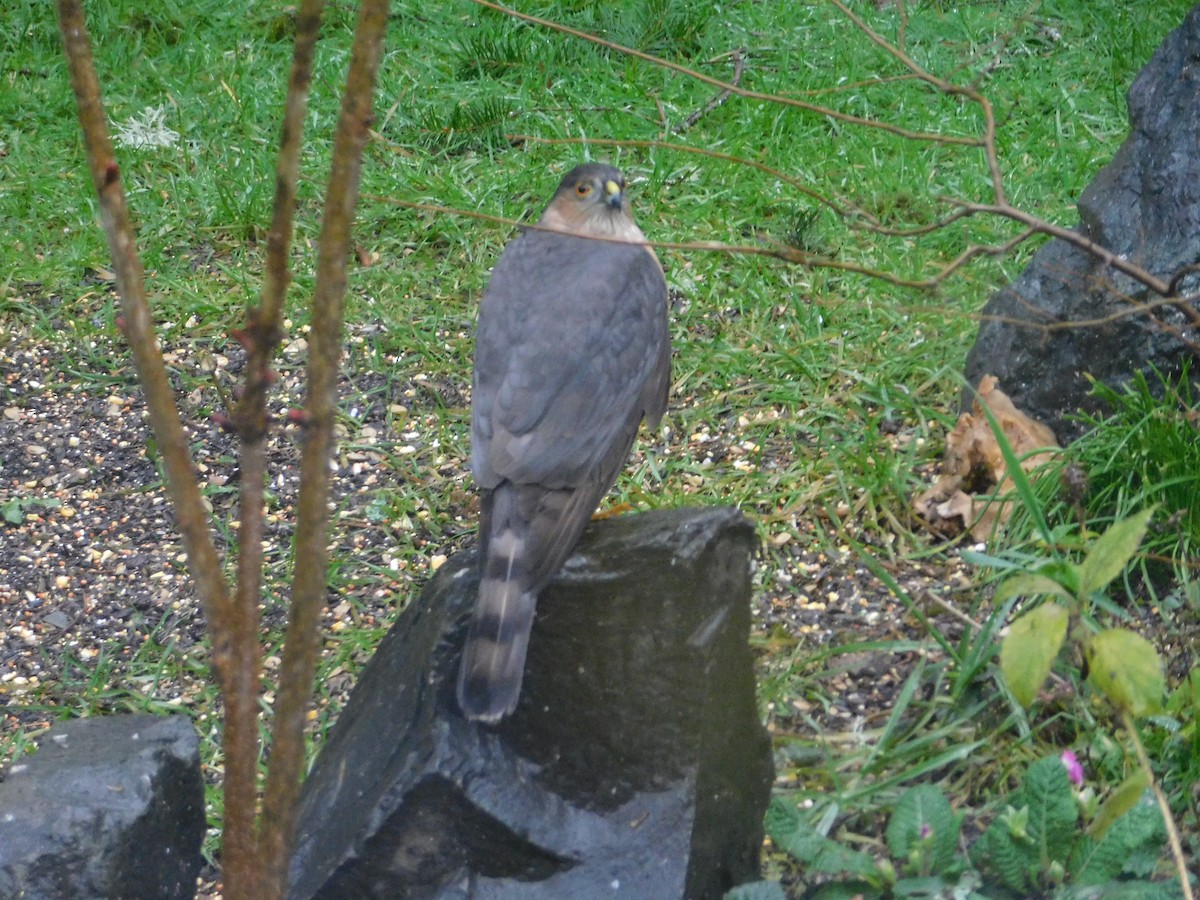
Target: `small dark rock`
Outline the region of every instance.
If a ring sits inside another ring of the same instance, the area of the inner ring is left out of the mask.
[[[734,509],[662,511],[592,524],[575,554],[540,598],[520,704],[514,714],[494,728],[468,723],[457,710],[454,689],[462,641],[477,589],[476,554],[460,554],[449,561],[387,635],[359,681],[304,787],[291,898],[614,898],[708,900],[757,875],[763,816],[773,778],[769,739],[757,716],[749,635],[750,562],[756,540],[750,523]]]
[[[117,715],[59,722],[41,739],[38,753],[11,765],[0,788],[0,897],[33,900],[168,900],[194,897],[202,860],[200,852],[205,829],[204,795],[196,734],[189,720],[183,716]]]
[[[1145,313],[1108,317],[1162,299],[1127,276],[1116,273],[1096,257],[1055,238],[1040,249],[1018,280],[994,295],[983,310],[984,321],[966,363],[966,379],[973,389],[985,374],[993,374],[1019,409],[1049,426],[1063,443],[1079,436],[1084,426],[1065,417],[1079,410],[1100,411],[1085,374],[1115,387],[1126,383],[1135,371],[1142,371],[1151,385],[1159,384],[1152,370],[1176,377],[1200,340],[1200,329],[1180,310],[1159,304],[1153,312],[1168,328],[1155,325]],[[1200,64],[1200,6],[1161,45],[1127,92],[1131,132],[1111,162],[1098,174],[1080,198],[1078,232],[1162,279],[1200,261]],[[1179,284],[1180,295],[1200,293],[1200,271],[1194,271]],[[1107,319],[1096,327],[1071,324]],[[972,398],[968,389],[963,404],[968,409]]]
[[[73,622],[72,617],[68,615],[60,609],[56,609],[44,616],[42,621],[54,628],[60,630],[66,630]]]

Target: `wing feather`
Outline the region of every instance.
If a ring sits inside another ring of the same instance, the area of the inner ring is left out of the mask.
[[[510,243],[496,266],[482,304],[478,326],[473,408],[473,469],[480,486],[491,487],[506,479],[550,488],[571,487],[595,470],[614,445],[626,443],[626,432],[644,416],[656,422],[665,406],[669,366],[665,282],[655,259],[640,246],[529,231]]]

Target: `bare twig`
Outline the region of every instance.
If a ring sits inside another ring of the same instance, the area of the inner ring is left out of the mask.
[[[925,280],[908,278],[861,264],[817,256],[793,247],[775,244],[739,245],[713,241],[685,242],[648,241],[644,245],[657,249],[687,252],[710,252],[771,257],[812,269],[827,269],[853,273],[901,287],[924,291],[938,288],[973,260],[985,256],[997,257],[1008,254],[1018,245],[1040,232],[1032,226],[1002,244],[994,245],[971,245]],[[1059,320],[1040,322],[990,314],[973,314],[980,321],[997,322],[1046,333],[1072,329],[1100,327],[1131,318],[1151,316],[1156,310],[1173,307],[1181,303],[1197,303],[1197,297],[1141,301],[1090,319]],[[509,227],[539,230],[554,230],[528,222],[473,210],[375,195],[364,195],[375,201],[427,212],[464,217]],[[963,316],[963,309],[910,305],[903,308],[910,313]],[[1186,346],[1200,352],[1182,331],[1152,316],[1152,324],[1171,333]],[[594,141],[598,144],[619,143],[626,145],[655,144],[660,142]],[[695,151],[718,157],[726,155],[708,151]],[[746,160],[746,165],[756,165],[754,161]],[[614,237],[613,242],[626,243]]]
[[[825,257],[783,244],[736,245],[715,241],[678,242],[660,241],[638,242],[656,249],[709,252],[770,257],[813,269],[827,269],[860,274],[901,287],[925,290],[935,288],[973,259],[982,256],[997,256],[1006,254],[1018,243],[1035,232],[1028,230],[1002,245],[971,245],[929,279],[910,279],[862,264]],[[367,194],[371,199],[411,209],[470,218],[497,224],[533,230],[556,231],[554,228],[471,210]],[[595,240],[625,243],[631,242],[618,238],[595,237]]]
[[[965,97],[978,105],[985,118],[983,138],[975,143],[983,148],[992,182],[993,193],[996,205],[1007,205],[1002,175],[996,149],[996,125],[993,107],[989,100],[973,87],[965,87],[935,76],[920,66],[899,46],[891,44],[846,6],[843,0],[830,0],[870,40],[902,64],[916,77],[942,93]]]
[[[582,145],[662,149],[719,160],[756,169],[787,184],[803,195],[828,208],[840,217],[847,218],[860,215],[860,211],[849,205],[844,206],[808,186],[798,178],[771,166],[749,158],[679,143],[659,140],[636,140],[593,138],[549,138],[525,134],[509,134],[505,136],[512,143],[532,143],[548,145]]]
[[[722,88],[703,106],[693,112],[680,124],[673,130],[677,134],[682,133],[695,125],[703,117],[721,105],[733,94],[729,88]],[[739,85],[745,66],[745,53],[741,50],[735,50],[732,54],[734,65],[734,71],[730,83],[735,87]]]
[[[787,184],[800,193],[833,212],[853,227],[888,237],[917,237],[937,231],[959,220],[974,215],[972,211],[960,208],[946,216],[924,225],[907,228],[884,226],[877,217],[843,197],[831,197],[808,186],[798,178],[783,171],[754,159],[674,142],[650,139],[644,140],[592,138],[549,138],[525,134],[509,134],[505,136],[512,143],[533,143],[549,145],[583,145],[662,149],[714,159],[758,170]]]
[[[335,390],[341,353],[346,271],[364,147],[370,131],[372,98],[388,14],[388,0],[364,0],[359,12],[346,87],[336,134],[319,247],[311,333],[305,428],[297,518],[293,596],[281,667],[263,818],[263,897],[274,900],[285,894],[304,754],[303,735],[305,715],[320,649],[319,621],[327,590],[327,536],[330,469],[335,407]]]
[[[977,203],[955,198],[938,198],[956,207],[955,212],[915,228],[889,228],[848,202],[829,197],[764,164],[724,154],[655,142],[613,142],[630,146],[657,145],[720,158],[772,172],[810,198],[837,212],[853,227],[891,236],[918,236],[936,231],[954,222],[980,214],[1009,219],[1026,227],[1017,237],[996,247],[973,245],[928,279],[903,278],[867,266],[813,255],[794,247],[737,247],[713,243],[661,245],[678,249],[725,250],[732,252],[772,256],[794,264],[854,272],[901,287],[926,290],[937,287],[972,259],[1011,249],[1037,233],[1059,238],[1096,257],[1107,267],[1123,273],[1168,300],[1168,304],[1181,312],[1193,327],[1200,327],[1200,314],[1193,300],[1176,296],[1185,277],[1200,268],[1189,265],[1163,279],[1071,229],[1061,227],[1012,206],[1007,197],[997,146],[997,125],[993,105],[974,83],[964,85],[936,76],[917,63],[905,50],[907,15],[902,2],[897,40],[892,43],[871,27],[842,0],[830,0],[861,33],[907,69],[907,77],[919,80],[938,92],[963,98],[978,106],[984,119],[981,134],[976,137],[918,132],[859,117],[791,97],[751,91],[644,52],[608,41],[586,32],[517,11],[490,0],[472,0],[477,4],[503,13],[513,18],[570,35],[719,88],[721,97],[734,96],[800,108],[837,120],[882,130],[919,141],[981,148],[991,183],[993,203]],[[1172,334],[1194,353],[1200,356],[1200,345],[1177,328],[1152,314],[1159,304],[1138,303],[1138,311],[1148,317],[1151,325]],[[514,135],[514,139],[549,141],[553,140]]]
[[[1168,299],[1163,301],[1140,301],[1135,308],[1092,319],[1041,325],[1021,320],[1006,320],[1011,324],[1047,330],[1088,327],[1140,315],[1152,316],[1154,326],[1173,334],[1183,345],[1200,354],[1200,348],[1178,329],[1152,315],[1163,306],[1179,308],[1193,324],[1200,324],[1195,298],[1174,296],[1185,277],[1200,266],[1183,267],[1168,283],[1072,229],[1058,226],[1011,206],[1007,201],[988,204],[972,203],[953,197],[937,197],[938,202],[955,207],[953,212],[925,224],[911,227],[884,226],[878,218],[844,198],[826,195],[785,172],[754,159],[668,141],[589,138],[550,138],[525,134],[511,134],[506,136],[513,143],[564,144],[664,149],[719,160],[759,170],[779,180],[842,218],[850,227],[889,237],[918,237],[936,232],[958,221],[983,214],[1010,219],[1027,227],[1012,239],[998,246],[973,245],[927,279],[902,278],[867,266],[825,259],[793,248],[773,246],[740,246],[713,242],[668,244],[657,242],[654,247],[770,256],[813,268],[829,268],[855,272],[901,287],[923,290],[936,288],[974,259],[1010,251],[1036,234],[1060,237]],[[512,225],[515,221],[472,211],[377,197],[385,202]],[[983,319],[998,321],[1003,317],[987,316]],[[994,147],[994,132],[986,140]],[[991,168],[994,175],[1000,172],[997,164]]]
[[[1062,228],[1014,207],[1007,200],[996,145],[996,123],[992,104],[974,85],[965,87],[933,75],[919,65],[899,46],[891,44],[846,6],[843,0],[831,0],[871,41],[900,62],[916,77],[945,93],[965,97],[978,105],[984,115],[985,123],[982,144],[993,187],[994,204],[967,203],[950,198],[943,199],[973,213],[987,213],[1020,222],[1036,233],[1046,234],[1064,241],[1098,258],[1105,266],[1121,272],[1163,297],[1172,298],[1176,296],[1181,282],[1197,266],[1185,266],[1164,280],[1072,229]],[[1193,304],[1184,299],[1170,303],[1187,318],[1193,326],[1200,326],[1200,313]],[[1160,320],[1154,320],[1157,326],[1171,333],[1194,352],[1200,353],[1200,348],[1174,327]]]
[[[1169,283],[1151,274],[1136,264],[1116,254],[1073,229],[1055,225],[1006,203],[988,204],[978,204],[947,197],[942,199],[972,213],[984,213],[1017,221],[1041,233],[1063,240],[1099,259],[1104,265],[1128,275],[1162,296],[1169,296]]]
[[[888,237],[917,237],[938,231],[962,219],[978,215],[990,215],[1019,222],[1027,228],[1001,247],[1010,250],[1037,234],[1061,238],[1168,299],[1164,302],[1143,303],[1134,313],[1150,312],[1163,306],[1177,307],[1195,324],[1200,325],[1200,314],[1195,310],[1196,297],[1178,297],[1178,290],[1186,276],[1200,270],[1200,265],[1185,266],[1173,275],[1169,282],[1151,275],[1144,268],[1117,255],[1073,229],[1055,225],[1007,204],[978,204],[951,197],[937,197],[939,202],[956,207],[954,212],[924,225],[906,228],[884,226],[872,215],[844,199],[832,199],[785,172],[753,159],[667,141],[589,138],[585,141],[590,145],[664,149],[720,160],[761,171],[784,182],[799,192],[829,209],[855,227]],[[994,248],[971,247],[931,278],[923,281],[907,280],[897,282],[874,270],[863,267],[862,274],[897,284],[926,288],[935,287],[960,268],[964,262],[982,255],[998,255]],[[709,242],[697,249],[782,257],[776,249],[738,247]],[[509,141],[545,144],[581,144],[585,138],[551,138],[522,134],[507,135]],[[1117,311],[1111,315],[1093,320],[1060,323],[1060,327],[1087,327],[1130,317],[1129,311]],[[506,223],[511,221],[466,210],[436,208],[443,211]],[[691,245],[672,245],[683,250]],[[404,201],[388,200],[405,206]]]
[[[1168,284],[1168,291],[1170,295],[1175,296],[1182,288],[1182,281],[1189,275],[1200,272],[1200,263],[1196,264],[1190,264],[1182,267],[1175,273],[1171,277]],[[1190,302],[1195,303],[1194,299]]]
[[[85,141],[89,167],[98,196],[102,224],[113,260],[124,322],[123,329],[133,354],[135,366],[146,391],[150,421],[166,467],[168,481],[190,566],[207,613],[220,620],[224,615],[228,599],[217,556],[206,527],[207,517],[197,485],[187,443],[157,344],[145,291],[143,271],[137,252],[118,168],[109,139],[85,21],[79,0],[58,0],[59,19]],[[219,654],[213,661],[223,666],[227,659]]]
[[[917,141],[966,146],[982,146],[978,138],[909,130],[892,124],[849,114],[787,96],[769,94],[748,90],[654,55],[606,40],[590,33],[543,18],[524,13],[488,0],[471,0],[477,5],[497,11],[516,19],[594,43],[619,53],[637,58],[725,91],[739,97],[798,108],[840,121],[889,133],[901,137]]]

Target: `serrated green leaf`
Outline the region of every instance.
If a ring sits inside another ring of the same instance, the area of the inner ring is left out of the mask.
[[[1115,790],[1101,805],[1088,829],[1089,835],[1097,840],[1102,839],[1112,824],[1129,811],[1137,802],[1149,784],[1149,778],[1143,770],[1138,769]]]
[[[878,875],[879,870],[873,858],[867,853],[850,850],[816,831],[800,814],[793,804],[781,798],[775,798],[769,806],[764,821],[766,832],[777,845],[811,870],[831,874],[842,874],[868,879]]]
[[[1082,835],[1073,848],[1068,864],[1068,871],[1071,875],[1073,885],[1084,886],[1099,884],[1112,879],[1120,871],[1122,859],[1111,859],[1112,845],[1106,847],[1087,835]]]
[[[1018,793],[1029,810],[1028,832],[1030,837],[1040,849],[1039,858],[1043,860],[1066,862],[1076,835],[1076,826],[1079,814],[1066,767],[1059,757],[1053,756],[1035,762],[1028,770],[1021,788]]]
[[[1069,615],[1066,609],[1054,602],[1045,603],[1014,621],[1002,644],[1000,654],[1001,669],[1006,682],[1018,702],[1025,708],[1030,706],[1048,675],[1065,639]]]
[[[1045,595],[1060,596],[1072,601],[1075,597],[1061,584],[1057,581],[1044,575],[1028,573],[1023,573],[1009,577],[998,587],[993,598],[994,605],[1000,606],[1009,599],[1015,596],[1033,597]]]
[[[1109,629],[1091,636],[1086,645],[1085,652],[1089,668],[1088,681],[1119,709],[1138,717],[1153,714],[1161,710],[1165,686],[1162,661],[1151,643],[1136,633],[1123,629]]]
[[[1122,572],[1135,553],[1145,534],[1149,521],[1156,508],[1152,507],[1113,524],[1092,545],[1080,566],[1080,590],[1083,597],[1106,586]]]
[[[1166,836],[1160,813],[1151,793],[1145,790],[1143,778],[1143,789],[1133,796],[1134,801],[1111,824],[1102,837],[1086,836],[1079,841],[1072,854],[1069,867],[1072,883],[1080,886],[1103,884],[1123,874],[1147,875],[1160,856]],[[1151,861],[1149,867],[1144,869],[1137,862],[1145,857]],[[1128,780],[1122,789],[1132,786]]]
[[[1167,841],[1167,833],[1161,812],[1151,792],[1146,792],[1135,806],[1124,816],[1116,821],[1105,837],[1127,847],[1127,854],[1121,871],[1122,875],[1140,878],[1148,877],[1156,868]]]
[[[943,793],[932,785],[919,785],[905,791],[900,797],[887,827],[886,838],[891,855],[897,861],[907,860],[914,849],[922,850],[926,862],[923,871],[935,874],[942,874],[954,860],[961,823]]]
[[[1012,835],[1006,823],[997,818],[971,848],[969,856],[976,867],[997,877],[1004,886],[1019,895],[1024,895],[1031,886],[1031,873],[1036,870],[1037,856],[1035,845],[1030,840],[1019,841]]]
[[[780,883],[776,881],[761,881],[741,885],[732,889],[725,894],[723,900],[786,900],[786,894]]]

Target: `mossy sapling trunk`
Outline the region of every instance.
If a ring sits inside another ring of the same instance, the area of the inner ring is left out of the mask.
[[[284,894],[303,756],[303,726],[318,654],[317,624],[325,590],[329,465],[351,227],[388,11],[387,0],[363,0],[355,33],[349,74],[337,131],[319,249],[304,430],[294,590],[275,713],[263,818],[256,832],[258,729],[261,673],[257,607],[261,597],[264,440],[267,432],[266,393],[273,380],[271,360],[280,339],[301,135],[313,55],[323,2],[306,0],[296,13],[297,35],[286,104],[261,305],[249,310],[247,326],[233,334],[248,351],[247,382],[239,408],[215,418],[242,438],[238,581],[234,592],[229,591],[210,532],[186,438],[157,342],[119,169],[108,133],[99,84],[80,0],[58,0],[58,16],[92,177],[120,294],[121,321],[146,398],[152,430],[161,453],[169,492],[213,645],[213,668],[224,703],[225,804],[222,855],[225,897],[273,900]]]
[[[363,0],[356,29],[347,83],[334,142],[333,156],[321,230],[310,336],[304,448],[297,519],[293,595],[281,666],[269,771],[267,779],[260,847],[267,869],[268,896],[280,899],[286,890],[304,756],[303,728],[320,649],[319,621],[327,590],[328,503],[336,389],[342,346],[344,299],[353,220],[361,171],[362,152],[369,134],[372,98],[388,16],[388,0]]]

